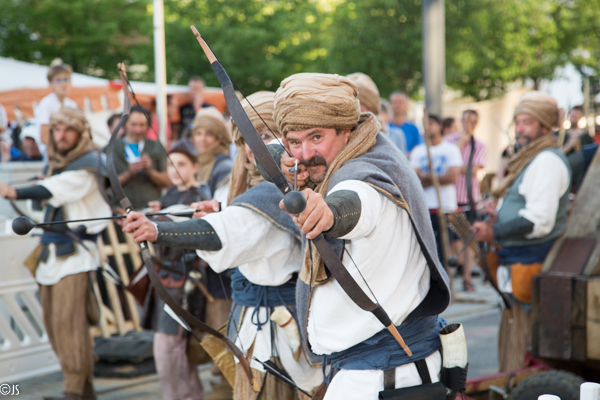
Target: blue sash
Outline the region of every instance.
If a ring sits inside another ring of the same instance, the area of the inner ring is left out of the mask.
[[[425,358],[442,348],[439,336],[439,330],[447,324],[445,320],[438,316],[433,316],[409,321],[397,327],[399,332],[412,352],[412,357],[408,356],[388,330],[384,329],[368,339],[346,350],[328,355],[324,357],[325,364],[330,363],[332,368],[339,369],[364,370],[387,370]]]
[[[236,304],[246,306],[255,307],[252,316],[252,321],[260,330],[262,325],[268,322],[268,316],[263,322],[259,318],[259,307],[295,306],[295,289],[297,276],[295,276],[287,282],[279,286],[265,286],[257,285],[251,282],[236,268],[231,278],[232,299]]]

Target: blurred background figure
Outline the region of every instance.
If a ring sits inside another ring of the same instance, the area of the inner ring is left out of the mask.
[[[389,123],[390,133],[390,137],[399,136],[403,135],[406,146],[404,149],[399,147],[404,154],[409,155],[413,148],[422,142],[422,140],[417,127],[413,123],[406,121],[406,114],[408,110],[408,97],[406,93],[397,90],[390,95],[390,100],[393,116],[391,122]]]
[[[450,213],[457,209],[456,180],[460,174],[463,163],[460,150],[455,144],[442,140],[442,124],[438,116],[430,114],[426,134],[430,135],[431,143],[430,152],[433,166],[440,184],[440,198],[442,205],[439,205],[436,190],[432,182],[426,144],[416,145],[411,154],[410,162],[421,182],[424,189],[425,197],[430,214],[439,256],[442,262],[444,249],[442,244],[438,213]],[[456,235],[449,229],[449,236],[451,241],[456,239]]]
[[[34,109],[34,115],[41,127],[41,141],[43,145],[47,145],[49,138],[49,123],[51,115],[60,110],[61,106],[78,109],[76,102],[67,97],[71,90],[71,76],[73,72],[72,66],[62,63],[62,60],[58,59],[50,67],[47,74],[47,78],[52,92],[42,99]],[[45,146],[39,150],[45,155],[46,150]]]
[[[442,120],[442,136],[446,136],[446,135],[458,132],[459,130],[456,120],[452,117],[447,117]]]
[[[469,211],[466,213],[471,223],[475,221],[475,209],[481,201],[480,183],[477,177],[477,173],[480,169],[485,168],[487,161],[487,148],[485,144],[474,137],[474,132],[478,122],[478,113],[474,110],[467,110],[463,112],[462,121],[463,131],[444,136],[444,140],[457,145],[461,152],[463,164],[461,168],[461,172],[456,181],[456,188],[458,205],[464,207],[469,207]],[[468,247],[463,254],[463,259],[459,260],[461,268],[464,284],[464,290],[470,292],[476,291],[471,281],[471,275],[473,267],[474,257],[474,252]],[[452,244],[453,253],[456,254],[460,249],[462,245],[462,241],[456,239]],[[466,176],[469,171],[470,168],[470,176]]]
[[[583,106],[574,106],[569,112],[569,117],[570,127],[566,132],[564,143],[561,144],[563,153],[568,155],[574,152],[578,152],[585,146],[594,143],[594,139],[588,134],[586,127]]]
[[[160,198],[161,188],[170,187],[171,183],[166,172],[166,155],[161,145],[156,141],[144,138],[148,129],[147,110],[140,106],[132,106],[125,127],[125,134],[115,142],[114,154],[115,166],[122,186],[126,194],[135,209],[143,209],[149,202]]]
[[[391,113],[391,107],[390,103],[386,100],[380,97],[380,111],[378,115],[378,118],[381,125],[381,131],[385,133],[389,137],[390,134],[389,129],[389,124]]]
[[[188,82],[189,91],[192,101],[192,102],[184,105],[179,109],[181,118],[180,122],[181,124],[178,138],[183,138],[188,137],[192,128],[191,126],[197,112],[202,108],[213,107],[215,106],[204,101],[204,95],[205,83],[204,79],[198,76],[191,76]]]
[[[41,161],[43,157],[40,151],[40,146],[42,145],[40,135],[40,127],[35,119],[30,119],[21,130],[20,137],[22,150],[18,156],[11,159],[11,161]]]
[[[112,134],[116,128],[123,114],[119,113],[115,113],[108,118],[107,123],[108,128],[111,135],[113,135]],[[125,132],[125,126],[123,125],[119,130],[117,137],[119,138],[123,136]]]

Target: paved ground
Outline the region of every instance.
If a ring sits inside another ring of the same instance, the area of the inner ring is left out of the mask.
[[[496,372],[497,368],[497,331],[500,315],[497,296],[491,287],[484,285],[481,278],[473,278],[477,289],[476,293],[465,293],[460,290],[462,283],[457,279],[454,285],[456,289],[452,305],[442,315],[450,322],[463,322],[467,339],[470,365],[469,372],[469,377],[474,377],[486,375]],[[95,378],[95,385],[99,399],[106,400],[135,399],[152,400],[162,400],[157,376],[153,374],[144,377],[131,379]],[[23,381],[18,383],[20,391],[19,399],[39,400],[44,396],[57,396],[61,394],[62,373],[54,373]],[[213,392],[211,382],[215,383],[209,366],[200,366],[199,372],[206,394]]]

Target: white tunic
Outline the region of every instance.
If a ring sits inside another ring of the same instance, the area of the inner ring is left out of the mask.
[[[568,168],[560,157],[551,151],[543,151],[535,157],[525,171],[523,178],[518,188],[518,193],[525,198],[525,207],[519,211],[519,216],[523,217],[534,224],[533,230],[524,237],[528,239],[540,238],[549,234],[554,227],[560,199],[569,188],[570,178]],[[498,285],[504,293],[513,293],[509,266],[502,265],[498,267],[497,274]],[[498,202],[497,211],[502,206],[503,198]]]
[[[430,286],[430,273],[424,256],[419,245],[408,214],[389,199],[364,182],[351,180],[339,183],[329,193],[340,190],[350,190],[357,193],[361,202],[361,216],[355,228],[341,239],[347,240],[346,249],[379,301],[396,325],[401,324],[408,314],[418,306],[427,294]],[[308,318],[308,337],[312,350],[317,354],[329,354],[347,349],[369,338],[384,328],[372,314],[361,309],[347,296],[337,281],[333,280],[323,285],[315,287]],[[324,399],[377,399],[379,391],[383,390],[383,371],[369,370],[341,370],[333,379]],[[396,368],[397,387],[411,386],[421,384],[415,365],[412,363]],[[375,301],[353,263],[345,251],[342,261],[361,288]],[[441,354],[437,352],[426,359],[432,375],[432,381],[436,382],[441,365]]]
[[[104,200],[99,190],[96,175],[92,172],[84,170],[68,171],[46,178],[39,183],[52,193],[52,197],[46,201],[53,207],[63,207],[65,219],[77,219],[107,217],[111,215],[111,208]],[[91,241],[84,241],[85,245],[92,252],[89,252],[79,244],[76,244],[76,253],[66,258],[56,258],[56,248],[54,244],[49,244],[49,255],[46,262],[40,262],[36,272],[36,281],[43,285],[53,285],[65,276],[97,269],[100,264],[99,255],[95,243]],[[93,221],[84,223],[79,222],[68,224],[70,229],[75,229],[81,225],[86,225],[88,234],[96,234],[104,230],[109,221]]]
[[[554,227],[560,198],[564,195],[569,188],[570,177],[568,168],[560,157],[551,151],[544,151],[536,156],[524,173],[523,179],[517,191],[526,199],[526,207],[519,211],[519,215],[534,223],[534,227],[532,232],[525,236],[529,239],[539,238],[548,235]]]
[[[231,206],[220,212],[208,215],[203,218],[212,225],[223,246],[220,251],[197,251],[198,256],[205,260],[217,273],[237,267],[251,283],[266,286],[279,286],[288,281],[294,273],[299,272],[301,265],[301,247],[299,241],[290,234],[277,227],[255,211],[240,206]],[[275,346],[283,366],[297,384],[305,390],[311,390],[322,382],[322,369],[311,367],[302,356],[298,362],[294,360],[287,336],[278,325],[275,332]],[[269,360],[272,355],[271,328],[269,323],[263,325],[261,331],[250,321],[254,307],[248,307],[240,327],[236,345],[246,352],[254,344],[253,355],[263,362]],[[267,318],[267,308],[261,306],[259,318],[262,322]],[[263,366],[252,359],[250,366],[259,371],[264,372]]]

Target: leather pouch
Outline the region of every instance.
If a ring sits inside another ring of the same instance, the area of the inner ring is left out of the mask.
[[[35,280],[36,272],[37,268],[39,264],[40,258],[42,252],[43,246],[42,244],[38,244],[37,246],[32,252],[26,259],[24,262],[24,266],[29,270]]]
[[[379,392],[379,400],[446,400],[446,388],[440,381],[435,383],[425,384],[416,386],[386,390]]]
[[[515,263],[510,265],[511,280],[513,291],[513,296],[519,301],[523,303],[531,303],[532,295],[532,279],[535,275],[539,274],[544,264],[540,263],[529,264]]]

